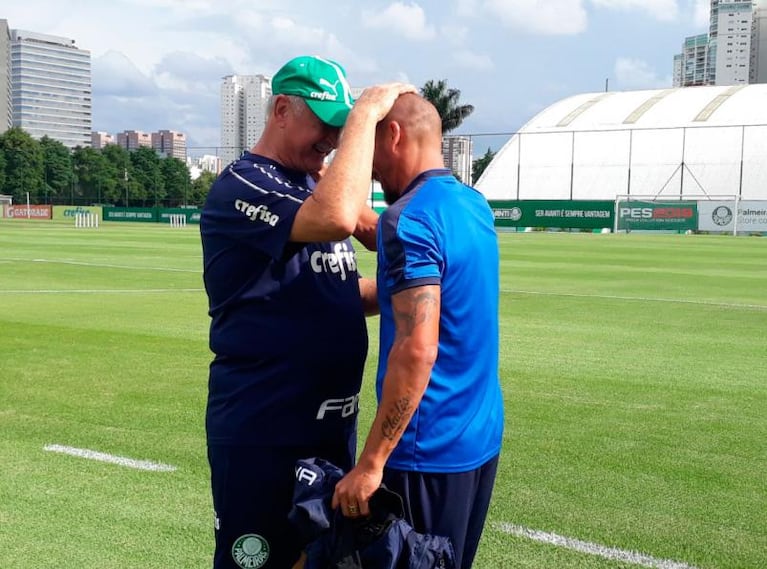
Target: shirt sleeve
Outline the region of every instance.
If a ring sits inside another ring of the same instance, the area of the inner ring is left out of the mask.
[[[227,232],[233,238],[275,259],[282,257],[286,249],[296,214],[303,203],[302,193],[309,195],[308,190],[302,189],[244,160],[245,165],[233,167],[223,184],[218,212],[223,216],[220,222],[227,225]]]
[[[444,265],[438,239],[433,230],[428,223],[428,219],[402,213],[395,219],[383,219],[381,225],[381,247],[386,260],[383,275],[388,289],[394,294],[411,287],[440,284]]]

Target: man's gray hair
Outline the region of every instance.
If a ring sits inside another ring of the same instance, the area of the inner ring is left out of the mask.
[[[287,98],[292,108],[297,115],[301,116],[303,112],[310,109],[303,98],[295,95],[283,95]],[[267,103],[266,112],[266,119],[270,116],[274,106],[277,95],[271,95]]]

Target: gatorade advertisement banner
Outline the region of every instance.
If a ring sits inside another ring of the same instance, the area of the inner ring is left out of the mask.
[[[50,220],[52,215],[52,205],[6,205],[5,208],[5,213],[4,215],[6,218],[17,219]]]

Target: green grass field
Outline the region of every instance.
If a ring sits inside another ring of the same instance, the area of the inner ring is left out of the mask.
[[[475,567],[535,569],[661,567],[666,569],[767,568],[767,239],[724,236],[501,233],[501,372],[507,412],[504,448],[491,511]],[[208,364],[206,299],[202,287],[198,228],[172,229],[166,225],[106,224],[94,231],[56,223],[0,220],[0,568],[145,569],[210,567],[212,523],[203,423]],[[43,450],[50,443],[172,465],[174,472],[145,471]],[[371,353],[362,394],[361,429],[365,433],[374,413],[373,374],[377,357],[377,320],[371,319]],[[360,253],[363,272],[374,274],[374,255]]]

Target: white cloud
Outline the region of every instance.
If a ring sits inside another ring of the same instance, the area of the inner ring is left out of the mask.
[[[485,71],[492,70],[495,66],[492,60],[488,55],[482,54],[478,54],[468,50],[462,50],[454,54],[454,62],[460,67],[478,71]]]
[[[679,8],[677,0],[590,0],[593,5],[597,7],[630,11],[631,10],[640,10],[645,11],[660,21],[672,21],[676,19],[679,14]]]
[[[518,30],[549,35],[573,35],[584,31],[587,26],[587,14],[583,4],[583,0],[551,0],[541,1],[519,0],[487,0],[484,8],[500,19],[503,24]]]
[[[433,39],[436,35],[435,28],[427,23],[424,10],[417,4],[412,4],[396,1],[380,12],[363,11],[362,22],[365,27],[391,31],[412,40],[426,40]]]
[[[692,0],[693,16],[694,25],[697,27],[707,27],[710,20],[710,0]]]
[[[459,25],[448,24],[441,27],[440,30],[440,34],[445,40],[454,45],[464,45],[469,37],[469,30],[467,27]]]
[[[455,0],[455,7],[456,15],[463,18],[467,18],[476,16],[479,10],[479,0]]]
[[[618,84],[618,88],[625,90],[640,89],[653,89],[667,87],[671,87],[672,83],[672,79],[670,75],[665,77],[660,77],[654,69],[646,62],[642,60],[622,57],[616,60],[614,71],[616,80]]]

